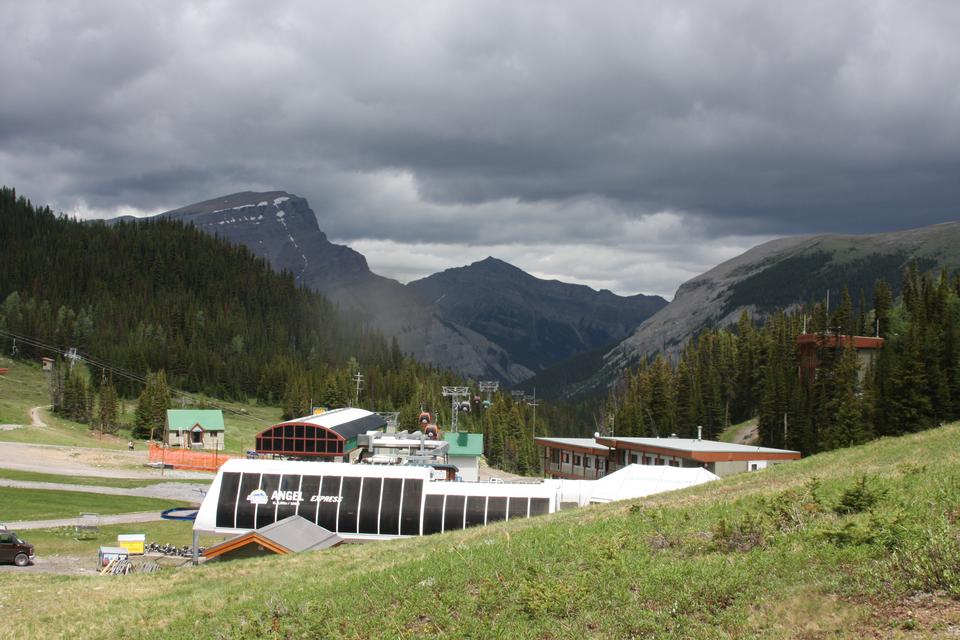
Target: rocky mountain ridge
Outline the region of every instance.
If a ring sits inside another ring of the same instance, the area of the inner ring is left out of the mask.
[[[789,307],[825,297],[829,290],[836,301],[844,286],[856,297],[862,289],[870,305],[875,279],[884,278],[898,294],[904,269],[911,260],[917,259],[923,271],[945,268],[951,271],[960,268],[960,222],[950,222],[912,230],[869,235],[821,235],[783,238],[764,243],[682,284],[671,302],[637,327],[631,335],[604,356],[602,369],[578,388],[598,387],[610,383],[624,369],[660,351],[675,358],[691,337],[704,328],[732,325],[745,310],[759,320],[776,309]]]
[[[492,257],[466,266],[448,269],[407,285],[424,296],[442,316],[488,337],[509,351],[516,361],[532,371],[540,371],[563,359],[622,339],[644,320],[667,304],[660,296],[639,295],[622,297],[605,290],[597,291],[587,286],[539,279],[512,265]]]
[[[667,302],[656,296],[619,297],[608,291],[596,292],[588,287],[538,279],[502,261],[484,262],[434,275],[407,286],[371,272],[364,256],[348,247],[330,242],[306,200],[284,191],[256,192],[246,191],[195,203],[160,215],[193,224],[204,231],[247,246],[277,269],[289,271],[299,282],[323,294],[344,308],[353,310],[388,337],[396,337],[401,349],[424,361],[475,378],[492,378],[515,384],[565,356],[622,338],[636,325]]]

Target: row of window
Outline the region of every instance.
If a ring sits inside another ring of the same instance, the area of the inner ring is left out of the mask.
[[[605,468],[605,460],[602,458],[595,458],[591,456],[582,456],[579,454],[573,454],[573,466],[578,467],[582,466],[587,469],[591,468],[595,459],[596,468],[601,471]],[[561,451],[557,449],[552,449],[551,460],[554,464],[561,464]],[[565,451],[562,455],[562,464],[571,464],[571,454]]]
[[[636,453],[628,453],[623,450],[618,450],[618,463],[622,466],[629,464],[658,465],[667,465],[675,467],[680,467],[680,461],[675,459],[673,460],[666,460],[662,458],[647,455],[641,456]]]
[[[447,495],[428,495],[423,499],[423,480],[416,479],[334,476],[311,476],[238,473],[223,473],[216,517],[217,527],[249,529],[259,528],[292,515],[300,515],[333,532],[390,535],[423,535],[490,523],[499,520],[531,517],[549,512],[549,498]]]

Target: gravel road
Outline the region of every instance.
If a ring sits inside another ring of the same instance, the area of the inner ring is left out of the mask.
[[[148,460],[147,451],[133,451],[6,442],[0,442],[0,468],[55,474],[114,478],[144,478],[159,479],[163,477],[205,480],[212,480],[214,474],[210,473],[170,470],[165,470],[162,476],[160,470],[144,467]]]
[[[0,487],[68,491],[109,495],[160,498],[179,500],[190,502],[200,502],[210,483],[184,483],[176,482],[162,483],[136,488],[121,488],[102,486],[74,484],[11,480],[0,478]]]
[[[78,525],[78,517],[67,518],[32,521],[21,521],[5,522],[6,527],[12,531],[35,529],[44,529]],[[152,511],[148,512],[139,512],[109,515],[101,515],[98,519],[101,526],[105,525],[157,521],[162,520],[159,511]]]

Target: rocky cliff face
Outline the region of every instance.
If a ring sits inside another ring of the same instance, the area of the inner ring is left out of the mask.
[[[491,257],[464,267],[449,269],[407,285],[428,300],[441,316],[472,330],[504,348],[522,366],[536,372],[570,356],[614,343],[624,338],[644,320],[667,304],[660,296],[618,296],[609,291],[597,291],[586,286],[538,279],[516,267]]]
[[[904,270],[910,260],[916,258],[924,270],[946,268],[950,270],[960,268],[960,223],[947,223],[913,230],[864,236],[823,235],[778,239],[758,246],[681,285],[672,302],[644,322],[625,340],[605,356],[602,370],[590,380],[590,385],[598,386],[614,380],[620,370],[660,351],[675,357],[691,337],[704,328],[731,325],[745,311],[760,319],[776,309],[787,308],[815,299],[823,299],[829,289],[834,297],[846,286],[855,297],[863,290],[870,304],[875,279],[882,278],[898,292]]]
[[[332,299],[343,308],[357,311],[385,335],[397,337],[400,347],[422,361],[445,367],[475,378],[495,378],[510,383],[519,382],[559,358],[620,339],[665,302],[659,297],[636,296],[624,299],[607,291],[597,292],[587,287],[539,280],[508,264],[492,259],[457,270],[451,270],[406,286],[371,272],[363,256],[349,247],[333,244],[320,229],[315,215],[305,199],[282,191],[260,193],[242,192],[197,203],[161,215],[194,224],[204,231],[245,245],[276,268],[290,271],[297,280]]]
[[[267,259],[275,269],[291,271],[297,280],[326,295],[332,295],[336,290],[385,279],[370,272],[364,256],[346,246],[331,243],[320,229],[316,217],[305,199],[282,191],[267,192],[242,192],[190,205],[161,215],[191,223],[207,233],[214,234],[247,246],[256,254]]]

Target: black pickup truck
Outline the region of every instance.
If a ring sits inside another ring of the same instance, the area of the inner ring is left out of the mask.
[[[5,529],[0,529],[0,562],[11,562],[17,566],[26,566],[34,561],[34,546],[26,542],[18,537],[15,532]]]

